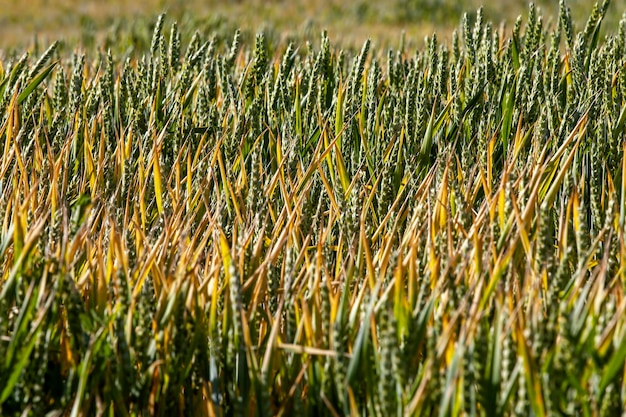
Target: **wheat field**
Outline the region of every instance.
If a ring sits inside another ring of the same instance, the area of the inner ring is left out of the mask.
[[[268,416],[272,415],[617,416],[626,411],[626,266],[626,19],[609,18],[610,2],[597,3],[581,24],[563,0],[552,16],[544,17],[533,3],[508,26],[487,19],[483,8],[465,13],[450,35],[431,34],[419,45],[406,33],[391,50],[366,39],[357,47],[322,30],[312,42],[306,36],[269,30],[252,34],[223,25],[206,32],[162,14],[150,24],[121,29],[103,45],[50,43],[37,54],[6,50],[0,64],[0,414],[4,416]]]

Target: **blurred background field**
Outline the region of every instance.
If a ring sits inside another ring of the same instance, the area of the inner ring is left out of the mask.
[[[475,11],[481,4],[481,0],[383,0],[379,1],[299,0],[248,1],[156,0],[131,1],[115,0],[104,1],[86,0],[32,0],[28,1],[0,0],[0,49],[6,50],[27,48],[61,39],[74,46],[80,43],[86,46],[114,44],[120,34],[127,34],[132,27],[150,29],[160,12],[167,11],[168,18],[205,32],[219,30],[241,28],[243,32],[269,31],[279,37],[302,36],[318,39],[321,29],[327,29],[332,40],[341,39],[343,44],[361,44],[367,37],[380,46],[396,46],[403,30],[409,42],[421,42],[424,36],[436,32],[440,38],[448,38],[464,13]],[[522,0],[504,0],[484,3],[485,18],[491,21],[505,23],[510,27],[518,15],[526,15],[529,2]],[[582,25],[594,3],[582,0],[570,0],[568,3],[575,21]],[[605,28],[615,27],[626,7],[626,0],[612,1]],[[547,18],[544,24],[551,25],[550,16],[556,16],[558,1],[539,0],[536,4]]]

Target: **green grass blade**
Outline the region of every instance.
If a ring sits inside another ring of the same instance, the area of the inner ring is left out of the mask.
[[[58,64],[55,62],[52,63],[45,68],[31,80],[27,86],[22,90],[18,96],[17,101],[19,105],[41,84],[50,74],[56,66]]]

